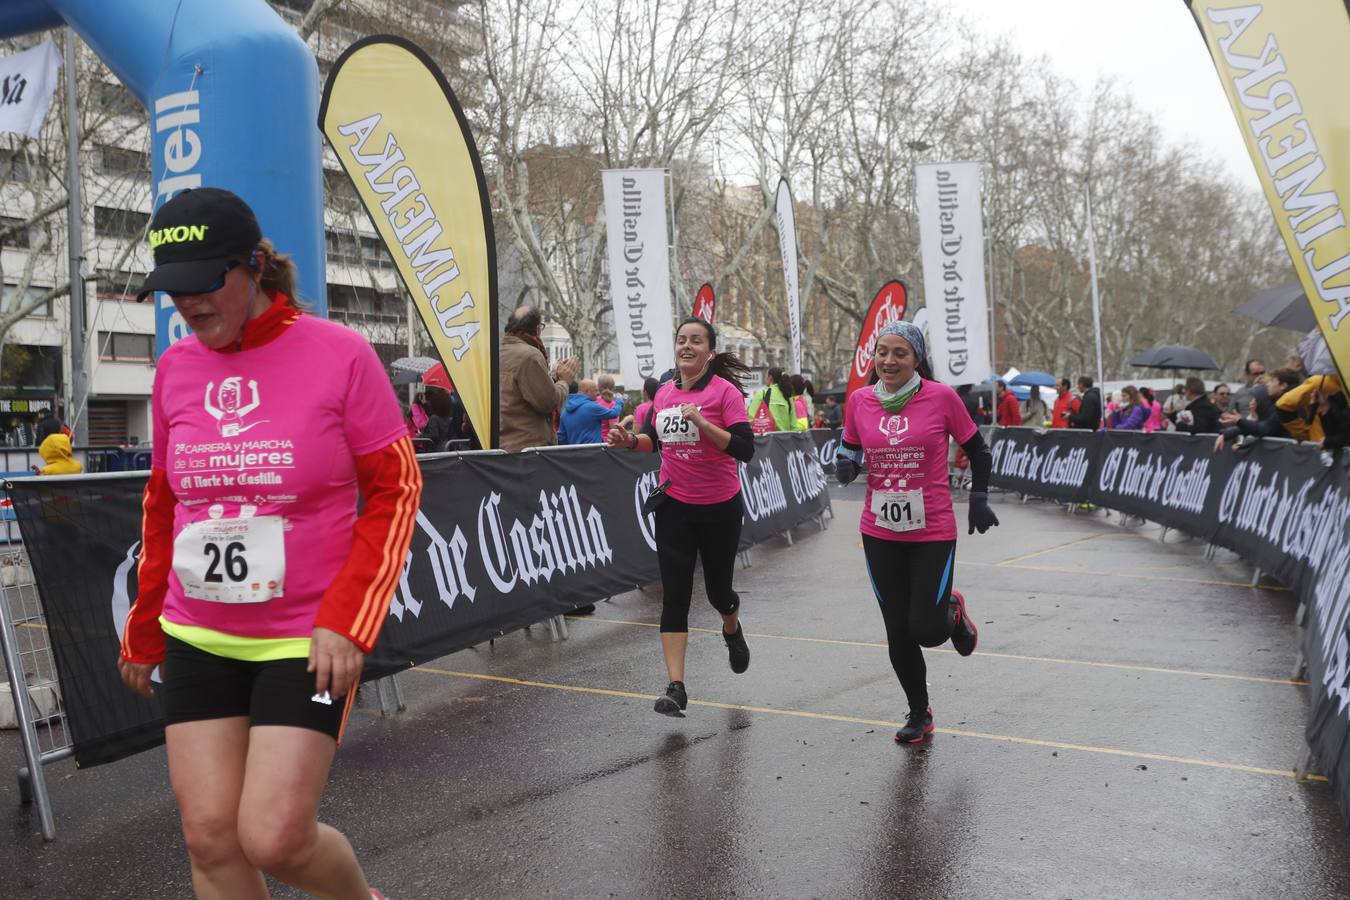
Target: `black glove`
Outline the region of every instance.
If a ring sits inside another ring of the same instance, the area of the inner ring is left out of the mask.
[[[978,531],[983,534],[991,527],[999,525],[999,520],[990,507],[987,492],[971,492],[969,496],[969,535]]]
[[[860,472],[860,468],[858,464],[850,458],[844,457],[837,457],[835,460],[835,472],[838,483],[844,487],[856,479]]]

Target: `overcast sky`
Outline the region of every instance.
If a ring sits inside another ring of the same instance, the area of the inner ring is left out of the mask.
[[[1180,143],[1191,139],[1204,147],[1244,185],[1259,191],[1260,185],[1199,30],[1183,0],[1131,0],[1127,3],[1110,3],[1093,0],[945,0],[951,9],[989,36],[1006,35],[1020,52],[1030,56],[1046,54],[1055,70],[1087,88],[1100,76],[1112,76],[1128,88],[1138,105],[1156,115],[1170,139]]]

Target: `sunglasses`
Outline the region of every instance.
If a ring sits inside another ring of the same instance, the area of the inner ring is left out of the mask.
[[[224,287],[226,278],[230,271],[242,265],[241,261],[235,260],[228,260],[218,280],[212,285],[203,289],[187,291],[165,291],[172,298],[177,299],[181,297],[209,294],[220,290]]]

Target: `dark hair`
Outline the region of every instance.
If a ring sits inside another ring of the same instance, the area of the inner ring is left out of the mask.
[[[1077,382],[1080,389],[1089,389],[1093,387],[1093,379],[1089,376],[1083,375],[1078,378]]]
[[[1146,386],[1144,386],[1139,388],[1139,392],[1150,404],[1154,402],[1154,393],[1152,389]]]
[[[1184,386],[1186,391],[1201,396],[1206,393],[1204,382],[1197,376],[1191,376],[1186,379]]]
[[[653,401],[660,384],[657,378],[648,376],[644,381],[642,390],[645,397],[648,401]]]
[[[1004,388],[1006,391],[1007,387],[1006,382],[1002,379],[998,379],[996,383],[1000,387]]]
[[[1139,397],[1139,391],[1134,385],[1128,385],[1122,388],[1122,393],[1126,395],[1130,400],[1130,405],[1136,405]]]
[[[579,393],[579,384],[576,380],[569,382],[568,387],[568,394],[574,394]]]
[[[789,377],[793,396],[800,396],[804,393],[806,384],[805,380],[801,374],[792,374]]]
[[[1068,389],[1072,387],[1070,380],[1066,377],[1062,376],[1063,377],[1058,378],[1056,384],[1057,387],[1062,386],[1066,389]]]
[[[1283,367],[1270,373],[1275,379],[1284,384],[1289,388],[1297,387],[1301,382],[1300,373],[1291,368]]]
[[[534,335],[538,333],[543,323],[543,314],[537,307],[529,306],[515,309],[508,319],[504,327],[505,333]]]
[[[744,382],[750,375],[750,369],[732,352],[721,352],[714,356],[709,366],[709,371],[734,385],[743,394],[745,393]],[[686,325],[696,324],[704,328],[707,335],[710,349],[717,349],[717,331],[711,324],[699,318],[693,317],[686,317],[678,324],[676,333]]]
[[[1250,374],[1250,367],[1253,362],[1261,363],[1264,369],[1264,363],[1258,358],[1252,358],[1248,359],[1244,365],[1244,374]]]
[[[766,377],[771,379],[772,383],[777,384],[781,387],[784,375],[783,371],[781,367],[774,366],[767,369],[766,373]]]

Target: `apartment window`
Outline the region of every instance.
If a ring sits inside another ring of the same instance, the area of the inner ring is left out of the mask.
[[[100,82],[95,83],[93,91],[94,98],[100,110],[109,115],[113,116],[134,114],[143,112],[143,108],[131,91],[119,82]]]
[[[106,361],[131,362],[142,362],[147,363],[153,361],[153,335],[121,332],[99,332],[98,339],[100,359]]]
[[[146,233],[150,218],[150,214],[129,210],[97,206],[94,210],[94,223],[96,236],[138,240]]]
[[[30,168],[26,152],[21,149],[0,149],[0,180],[7,182],[15,181],[24,182],[29,181]]]
[[[19,228],[9,232],[0,242],[5,247],[19,249],[30,249],[35,228],[31,226],[27,228]],[[6,216],[0,216],[0,229],[6,229],[23,224],[25,219]]]
[[[98,300],[121,300],[132,301],[136,300],[135,292],[147,277],[145,273],[128,272],[124,270],[119,271],[99,270],[96,276],[96,287],[95,294]]]
[[[100,148],[100,170],[102,174],[114,176],[140,175],[149,176],[151,168],[149,155],[144,152],[105,145]]]
[[[5,284],[0,292],[0,309],[7,313],[24,305],[46,292],[49,288],[42,286],[31,286],[26,289],[22,298],[16,298],[17,285]],[[48,317],[52,316],[52,301],[48,300],[45,304],[39,307],[29,315]]]

